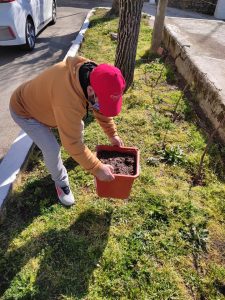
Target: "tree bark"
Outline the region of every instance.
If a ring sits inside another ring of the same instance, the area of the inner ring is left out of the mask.
[[[112,7],[109,12],[110,13],[108,13],[111,17],[112,15],[119,16],[119,0],[113,0]]]
[[[135,64],[136,55],[138,39],[140,27],[141,16],[143,4],[144,0],[120,0],[119,3],[120,4],[119,11],[119,17],[118,38],[118,42],[116,51],[116,55],[115,64],[121,71],[126,81],[126,91],[130,87],[133,81]]]
[[[152,42],[150,52],[153,53],[157,53],[157,51],[160,46],[162,39],[164,24],[166,9],[168,1],[169,0],[159,0],[157,7],[157,11],[154,23],[152,38]]]

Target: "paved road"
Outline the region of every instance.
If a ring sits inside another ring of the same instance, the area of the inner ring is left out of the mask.
[[[38,37],[36,46],[34,51],[30,53],[26,53],[16,47],[0,47],[0,160],[2,159],[10,147],[13,141],[17,136],[19,132],[18,126],[14,123],[9,114],[8,105],[11,94],[15,88],[25,81],[32,78],[49,66],[63,59],[67,52],[72,42],[75,38],[88,12],[92,7],[101,6],[110,6],[112,1],[101,0],[99,1],[94,1],[58,0],[58,14],[57,23],[53,26],[46,27]]]

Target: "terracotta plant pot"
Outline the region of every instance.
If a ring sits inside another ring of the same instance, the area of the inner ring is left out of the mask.
[[[139,175],[139,151],[137,148],[133,147],[122,147],[103,145],[98,145],[96,148],[97,153],[97,157],[99,157],[99,154],[103,151],[109,152],[109,155],[114,152],[116,153],[120,153],[123,155],[130,155],[134,156],[134,164],[135,162],[134,171],[134,175],[117,174],[113,174],[115,175],[115,179],[113,181],[109,182],[105,182],[98,180],[95,176],[95,179],[96,191],[99,197],[116,198],[123,199],[127,199],[130,195],[131,190],[134,179],[136,179]]]

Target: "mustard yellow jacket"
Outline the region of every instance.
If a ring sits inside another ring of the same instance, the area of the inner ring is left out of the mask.
[[[78,56],[74,57],[68,57],[65,61],[55,64],[33,79],[24,83],[15,90],[10,99],[10,105],[14,112],[23,117],[36,119],[41,123],[53,128],[57,127],[59,132],[60,138],[63,146],[75,161],[79,163],[83,168],[95,174],[101,165],[101,163],[95,155],[84,144],[82,140],[81,123],[86,114],[86,109],[87,101],[79,81],[79,70],[81,65],[89,60],[85,58]],[[95,111],[94,112],[95,117],[108,137],[114,137],[117,133],[116,126],[112,118],[106,117]]]

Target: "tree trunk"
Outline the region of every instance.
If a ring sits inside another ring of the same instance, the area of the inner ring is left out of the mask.
[[[159,0],[157,7],[157,11],[154,23],[154,25],[152,37],[152,42],[150,51],[153,53],[157,53],[157,51],[160,46],[162,39],[164,24],[166,9],[168,1],[169,0]]]
[[[120,20],[119,18],[118,37],[118,42],[116,52],[115,66],[117,66],[121,71],[126,81],[126,91],[130,87],[133,81],[134,72],[136,55],[138,39],[140,27],[141,15],[144,0],[120,0],[119,14]]]
[[[113,0],[112,7],[109,12],[110,13],[108,13],[111,17],[112,15],[119,16],[119,0]]]

